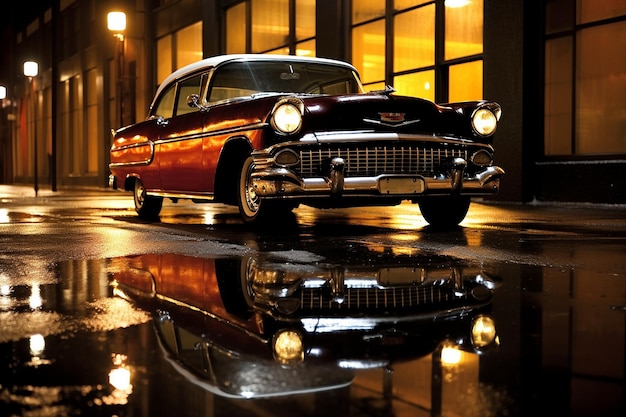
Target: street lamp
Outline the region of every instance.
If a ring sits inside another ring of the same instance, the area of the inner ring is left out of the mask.
[[[118,109],[119,114],[118,115],[120,126],[124,126],[124,101],[123,97],[124,89],[124,59],[125,39],[124,32],[126,29],[126,13],[119,11],[113,11],[108,13],[107,18],[107,27],[113,34],[116,39],[118,39],[118,56],[117,79],[117,91],[119,108]]]
[[[33,141],[34,179],[34,186],[35,196],[37,197],[39,188],[38,183],[38,157],[37,134],[37,105],[36,100],[33,100],[33,78],[38,75],[38,63],[34,61],[26,61],[23,65],[23,73],[28,78],[29,84],[29,92],[31,96],[31,102],[32,100],[34,109],[33,114]]]
[[[4,85],[0,85],[0,100],[1,100],[5,99],[7,94],[7,90],[5,86]]]

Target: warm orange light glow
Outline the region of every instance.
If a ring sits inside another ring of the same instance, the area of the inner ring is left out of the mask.
[[[33,61],[25,61],[23,65],[24,75],[28,77],[34,77],[38,75],[38,63]]]
[[[117,32],[123,32],[126,28],[126,13],[118,11],[108,12],[107,19],[107,26],[110,31]]]
[[[451,8],[458,8],[466,6],[471,2],[468,0],[445,0],[445,6]]]

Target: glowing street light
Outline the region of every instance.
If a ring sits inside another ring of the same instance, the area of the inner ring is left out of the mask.
[[[38,63],[33,61],[27,61],[23,63],[24,75],[28,77],[32,82],[32,78],[37,76],[38,74]]]
[[[5,86],[4,85],[0,85],[0,100],[2,100],[6,98],[7,94],[7,90]]]
[[[117,86],[117,92],[119,108],[118,109],[118,118],[120,126],[124,126],[124,101],[123,97],[124,91],[124,70],[125,38],[123,33],[126,29],[126,13],[119,11],[112,11],[107,14],[107,27],[119,41],[118,46],[118,51]]]
[[[117,11],[113,11],[108,13],[107,18],[107,26],[110,31],[114,32],[114,36],[121,40],[123,40],[124,35],[123,34],[126,28],[126,14],[123,12]]]

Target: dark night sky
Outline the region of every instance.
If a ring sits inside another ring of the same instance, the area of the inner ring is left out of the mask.
[[[4,4],[6,12],[4,15],[3,22],[1,25],[5,27],[9,25],[13,26],[15,28],[20,28],[30,23],[41,13],[51,7],[53,0],[38,0],[34,1],[22,0],[12,0],[9,2]]]

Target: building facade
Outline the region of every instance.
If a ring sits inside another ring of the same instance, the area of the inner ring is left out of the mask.
[[[0,129],[0,183],[32,183],[43,186],[106,186],[111,129],[143,119],[157,85],[173,70],[205,57],[226,53],[282,53],[334,58],[352,62],[359,70],[366,89],[378,89],[391,84],[399,93],[424,97],[440,103],[487,98],[501,103],[504,112],[495,140],[496,160],[506,171],[498,199],[517,202],[550,201],[626,204],[626,56],[626,0],[546,0],[534,2],[519,0],[211,0],[52,0],[30,21],[10,26],[3,32],[5,63],[0,73],[0,85],[6,86],[7,96],[2,99]],[[120,10],[126,14],[126,28],[113,32],[107,28],[107,13]],[[22,62],[35,61],[40,65],[37,76],[24,76]]]

